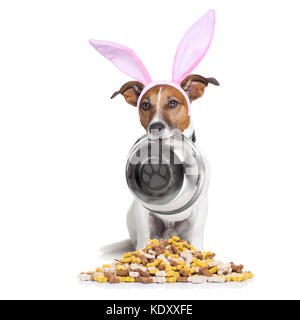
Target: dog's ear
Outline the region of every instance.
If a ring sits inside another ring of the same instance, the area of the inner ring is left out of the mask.
[[[186,93],[188,96],[191,102],[201,97],[204,93],[205,89],[208,85],[209,83],[214,85],[219,86],[219,82],[214,78],[206,78],[199,75],[197,75],[193,74],[188,76],[182,81],[180,85]]]
[[[124,97],[127,103],[133,105],[133,106],[137,106],[137,103],[139,96],[141,93],[144,87],[144,86],[141,82],[135,81],[131,81],[126,83],[120,88],[120,90],[115,92],[111,97],[111,99],[118,95],[118,94],[122,94]]]

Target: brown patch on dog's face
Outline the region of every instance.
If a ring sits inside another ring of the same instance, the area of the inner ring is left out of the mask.
[[[176,128],[181,132],[183,132],[189,126],[190,122],[190,117],[188,114],[188,108],[185,98],[184,101],[181,106],[180,106],[165,113],[165,118],[167,123],[174,128]],[[178,91],[180,93],[181,97],[183,95]]]
[[[140,102],[140,106],[139,111],[141,124],[149,133],[150,127],[156,123],[162,123],[165,127],[161,130],[161,134],[159,136],[165,137],[173,134],[173,131],[177,129],[182,133],[189,125],[190,121],[190,117],[188,114],[188,106],[185,98],[180,91],[173,87],[168,85],[157,85],[148,90],[143,96]]]

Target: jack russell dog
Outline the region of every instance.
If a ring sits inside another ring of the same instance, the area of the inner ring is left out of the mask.
[[[215,78],[207,78],[191,73],[205,55],[212,41],[215,23],[215,12],[211,9],[187,31],[178,46],[173,63],[172,76],[172,81],[153,82],[147,70],[142,62],[130,48],[111,42],[99,40],[90,40],[90,44],[102,55],[108,59],[121,71],[136,80],[125,83],[111,98],[115,97],[120,94],[124,97],[127,103],[137,107],[141,124],[145,129],[150,139],[165,138],[171,137],[175,132],[179,132],[188,137],[195,143],[196,139],[194,130],[191,121],[191,102],[201,97],[209,84],[220,85]],[[190,242],[196,247],[203,248],[203,232],[207,211],[207,192],[209,177],[209,170],[208,163],[206,163],[206,175],[204,190],[197,200],[191,207],[180,213],[164,215],[151,212],[134,200],[128,212],[127,222],[129,233],[133,246],[139,249],[144,247],[148,238],[166,239],[176,235]]]
[[[137,107],[137,100],[140,99],[140,105],[139,112],[141,125],[144,127],[150,139],[165,138],[171,137],[176,131],[181,133],[196,143],[196,138],[195,134],[188,111],[187,100],[179,90],[171,86],[163,84],[159,84],[153,87],[144,93],[142,97],[139,97],[144,88],[142,83],[135,81],[131,81],[124,84],[118,91],[113,94],[111,98],[113,98],[119,94],[123,95],[127,103]],[[179,213],[168,215],[151,212],[142,206],[138,201],[134,200],[127,214],[127,226],[132,243],[135,248],[144,248],[148,238],[167,239],[175,235],[191,243],[196,247],[203,248],[203,241],[204,227],[207,214],[207,191],[209,180],[209,165],[205,159],[206,174],[205,185],[203,190],[203,194],[191,207],[184,211]],[[187,95],[191,102],[199,98],[203,95],[208,84],[219,85],[218,81],[213,78],[205,78],[199,75],[192,74],[188,76],[182,81],[180,85]]]

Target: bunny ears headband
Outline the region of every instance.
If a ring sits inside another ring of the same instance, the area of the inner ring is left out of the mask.
[[[165,81],[153,82],[148,71],[142,62],[134,52],[133,50],[118,44],[110,42],[97,40],[90,40],[90,44],[101,54],[108,59],[121,71],[132,78],[143,83],[145,86],[139,97],[140,99],[147,90],[158,84],[167,84],[172,86],[179,90],[184,96],[188,104],[190,116],[190,101],[185,92],[180,85],[181,81],[194,70],[194,69],[204,57],[211,43],[213,37],[215,22],[215,14],[214,10],[210,10],[193,25],[185,34],[178,46],[173,63],[172,74],[172,81]],[[139,109],[140,100],[139,98],[137,105]]]

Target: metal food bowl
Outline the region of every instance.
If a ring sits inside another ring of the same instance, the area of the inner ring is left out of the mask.
[[[129,188],[138,202],[151,211],[161,214],[175,214],[187,209],[198,199],[203,189],[206,171],[204,160],[199,151],[190,139],[181,134],[177,133],[170,138],[150,140],[147,135],[142,136],[134,145],[129,154],[126,166],[126,177]]]

